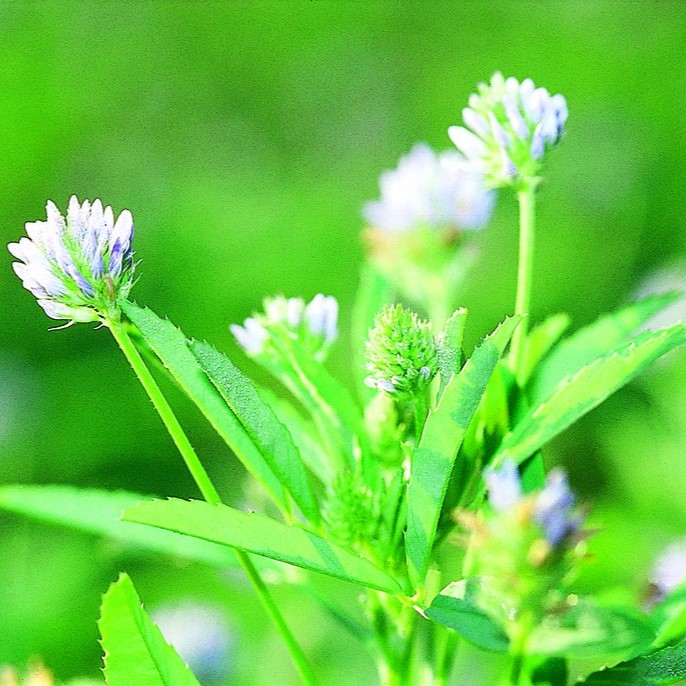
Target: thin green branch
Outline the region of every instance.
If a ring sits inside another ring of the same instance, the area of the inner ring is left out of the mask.
[[[116,341],[154,405],[187,466],[204,499],[215,506],[222,503],[219,495],[173,411],[125,329],[119,321],[109,320],[106,323]],[[245,571],[263,605],[273,620],[287,647],[305,684],[309,686],[316,686],[316,680],[303,651],[290,630],[261,576],[246,553],[236,548],[237,558]]]

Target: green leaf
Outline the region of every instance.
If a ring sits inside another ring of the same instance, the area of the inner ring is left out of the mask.
[[[210,379],[241,423],[270,466],[290,493],[304,515],[310,522],[317,524],[321,519],[318,504],[311,487],[307,472],[292,437],[267,404],[260,396],[254,385],[231,363],[229,359],[208,343],[195,341],[190,344],[191,350]]]
[[[445,389],[453,375],[459,372],[462,360],[462,348],[464,332],[468,313],[465,308],[458,308],[451,316],[446,323],[442,333],[438,338],[437,352],[438,360],[438,370],[440,378],[440,383],[437,398],[441,398]]]
[[[563,312],[549,317],[542,322],[533,327],[527,336],[525,343],[524,358],[524,364],[518,382],[523,387],[531,376],[537,366],[559,339],[569,326],[570,322],[569,316]]]
[[[131,580],[126,574],[122,574],[116,582],[112,584],[103,598],[100,618],[98,622],[104,654],[104,675],[107,686],[201,686],[195,677],[172,647],[165,640],[161,632],[144,610]]]
[[[209,380],[197,360],[188,347],[188,342],[183,332],[167,320],[159,317],[148,308],[142,308],[131,302],[124,302],[121,309],[136,327],[147,344],[159,358],[179,386],[197,406],[246,468],[264,487],[281,509],[287,511],[289,507],[283,486],[241,423]]]
[[[257,513],[247,514],[223,505],[213,505],[200,501],[172,500],[141,503],[124,513],[124,519],[154,526],[232,547],[283,562],[391,593],[397,593],[401,590],[396,580],[364,558],[299,527],[286,525]]]
[[[380,312],[384,305],[392,302],[395,292],[395,288],[381,272],[371,264],[367,263],[363,267],[352,313],[352,349],[354,353],[354,373],[358,396],[363,403],[370,401],[374,396],[376,391],[365,384],[364,380],[367,375],[365,367],[365,359],[364,352],[369,330],[373,325],[374,317]]]
[[[536,405],[549,396],[562,380],[577,373],[581,369],[598,358],[609,354],[627,342],[627,338],[654,315],[680,298],[681,294],[667,293],[646,298],[600,318],[592,324],[578,331],[557,346],[538,368],[529,388],[529,394],[532,404]]]
[[[410,579],[415,586],[422,582],[427,571],[441,509],[456,456],[468,427],[494,370],[521,318],[507,318],[491,335],[485,338],[459,373],[455,375],[446,388],[437,408],[429,413],[420,441],[413,455],[408,493],[408,515],[406,539],[406,547]]]
[[[649,645],[654,637],[654,631],[647,619],[632,608],[616,607],[607,607],[585,603],[580,603],[567,611],[560,617],[549,617],[539,624],[530,637],[527,646],[532,654],[573,658],[580,658],[611,655],[630,650],[637,652]]]
[[[302,415],[300,411],[295,407],[291,401],[280,397],[268,389],[260,388],[259,392],[267,404],[271,407],[277,418],[286,428],[292,437],[305,464],[316,477],[323,483],[328,485],[332,482],[335,474],[330,461],[309,418]]]
[[[652,647],[661,648],[671,643],[682,640],[686,635],[686,588],[682,586],[676,589],[654,607],[650,615],[657,629],[657,634]]]
[[[129,545],[222,567],[237,567],[237,561],[232,551],[215,544],[189,538],[169,531],[157,530],[138,524],[120,521],[122,511],[133,507],[139,502],[149,500],[152,496],[120,491],[113,492],[52,485],[9,485],[0,487],[0,508],[38,520],[117,540]]]
[[[637,657],[610,668],[603,669],[590,675],[581,683],[590,686],[664,686],[681,682],[686,678],[686,640],[674,646],[667,647],[647,655]]]
[[[624,347],[611,355],[597,360],[579,371],[576,375],[563,381],[556,389],[552,396],[526,414],[502,443],[493,461],[493,465],[500,466],[505,459],[509,458],[521,463],[582,416],[597,406],[609,396],[630,381],[663,354],[686,342],[686,325],[679,323],[668,329],[656,332],[646,332]]]
[[[469,601],[459,596],[463,593],[464,584],[457,582],[446,589],[434,599],[431,605],[424,613],[431,619],[454,630],[475,646],[491,652],[507,652],[509,645],[509,639],[503,631],[490,617]],[[453,595],[451,587],[456,589]]]
[[[567,686],[569,675],[567,661],[562,658],[546,658],[532,670],[531,679],[534,686]]]

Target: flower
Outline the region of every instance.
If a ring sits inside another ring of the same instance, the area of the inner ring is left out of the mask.
[[[667,547],[659,557],[654,565],[651,577],[651,581],[658,592],[659,597],[663,597],[686,582],[686,539],[682,539],[674,542]]]
[[[133,225],[131,212],[123,210],[115,221],[111,206],[104,208],[100,200],[79,202],[76,196],[71,196],[65,218],[51,200],[47,204],[47,221],[30,222],[25,225],[28,236],[8,245],[9,252],[20,261],[13,263],[14,272],[22,279],[24,287],[31,291],[49,317],[77,322],[95,321],[117,316],[119,300],[126,298],[133,283],[134,264],[132,247]]]
[[[239,344],[249,356],[258,356],[275,352],[274,345],[280,340],[287,342],[296,340],[319,359],[325,358],[329,347],[337,338],[338,303],[333,296],[325,296],[319,293],[307,305],[302,298],[271,297],[264,300],[264,314],[257,314],[246,319],[242,325],[234,324],[229,328]]]
[[[167,641],[171,644],[197,677],[205,684],[224,684],[230,676],[232,655],[235,638],[230,629],[224,613],[216,606],[189,600],[185,600],[177,604],[164,605],[153,614],[153,618]]]
[[[399,304],[391,306],[387,306],[376,316],[366,344],[367,370],[371,373],[364,381],[369,386],[392,395],[403,396],[417,395],[426,388],[437,372],[438,362],[436,343],[431,331],[431,326],[428,321],[420,319],[417,314]]]
[[[488,494],[489,502],[496,511],[502,512],[514,507],[522,498],[522,490],[519,475],[516,464],[511,460],[506,460],[503,464],[500,470],[489,469],[484,473],[484,477],[488,490]]]
[[[367,203],[363,210],[364,218],[377,230],[388,232],[405,232],[417,228],[446,229],[480,229],[488,222],[493,208],[494,196],[484,185],[483,176],[479,168],[465,160],[455,150],[437,154],[425,143],[417,143],[408,154],[401,158],[396,169],[384,171],[380,179],[381,199]]]
[[[505,80],[500,72],[495,72],[489,84],[478,84],[478,94],[472,94],[469,99],[469,107],[462,111],[464,126],[451,126],[448,131],[449,137],[465,158],[478,165],[487,179],[494,187],[522,183],[536,178],[540,170],[540,161],[547,147],[553,146],[561,138],[568,115],[568,110],[565,98],[561,94],[552,95],[544,88],[537,88],[529,77],[521,82],[512,77]]]
[[[535,522],[542,530],[548,544],[554,548],[559,548],[565,541],[570,540],[579,532],[584,518],[574,511],[576,500],[569,487],[566,475],[562,469],[557,468],[550,471],[543,489],[530,495],[524,495],[516,464],[511,460],[506,460],[499,470],[489,469],[483,474],[489,493],[489,503],[496,512],[503,513],[519,508],[532,514]]]

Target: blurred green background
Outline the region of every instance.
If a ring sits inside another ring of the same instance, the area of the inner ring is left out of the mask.
[[[346,328],[362,259],[360,206],[377,195],[378,175],[421,139],[442,150],[450,145],[446,134],[476,84],[497,69],[565,94],[571,113],[564,144],[549,156],[540,201],[534,304],[535,318],[566,309],[578,326],[625,302],[650,272],[685,255],[686,4],[680,1],[456,2],[287,2],[99,2],[4,0],[0,5],[0,227],[3,243],[19,239],[25,222],[43,218],[48,197],[64,208],[71,193],[134,211],[140,279],[134,297],[180,325],[188,335],[212,340],[253,372],[228,335],[227,326],[246,317],[266,293],[311,296],[320,291],[338,296]],[[7,252],[0,271],[0,479],[4,482],[61,483],[135,490],[163,495],[196,496],[196,491],[142,391],[106,332],[84,324],[57,333],[12,272]],[[61,678],[97,674],[101,659],[95,623],[100,596],[121,569],[130,572],[149,610],[186,598],[220,603],[236,636],[231,684],[297,683],[290,661],[246,585],[213,569],[127,552],[111,544],[0,513],[0,663],[22,664],[39,654]],[[605,404],[549,448],[546,459],[567,465],[574,485],[604,530],[590,545],[596,556],[578,583],[583,590],[607,583],[639,587],[657,550],[686,531],[684,448],[686,441],[686,353],[681,352]],[[503,192],[492,225],[483,233],[483,256],[465,296],[473,340],[513,307],[516,260],[516,206]],[[373,665],[352,640],[342,636],[298,591],[276,592],[327,684],[372,683]],[[246,496],[242,471],[194,410],[174,394],[188,432],[226,495],[236,503]],[[350,376],[350,351],[345,337],[332,360],[339,378]],[[352,593],[340,583],[335,592]]]

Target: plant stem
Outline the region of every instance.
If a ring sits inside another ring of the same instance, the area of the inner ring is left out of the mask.
[[[533,258],[535,237],[535,200],[536,182],[532,180],[523,187],[517,194],[519,205],[519,217],[520,221],[517,287],[515,307],[515,315],[529,315],[532,286]],[[515,330],[512,343],[512,356],[515,372],[519,379],[523,374],[525,361],[525,342],[528,330],[528,318],[525,318]]]
[[[118,321],[108,320],[106,324],[148,395],[173,440],[203,497],[211,505],[219,505],[223,502],[172,409],[122,324]],[[289,628],[262,578],[247,554],[239,549],[235,549],[236,556],[247,575],[263,605],[273,620],[287,647],[305,684],[309,686],[316,686],[314,675],[301,648]]]

